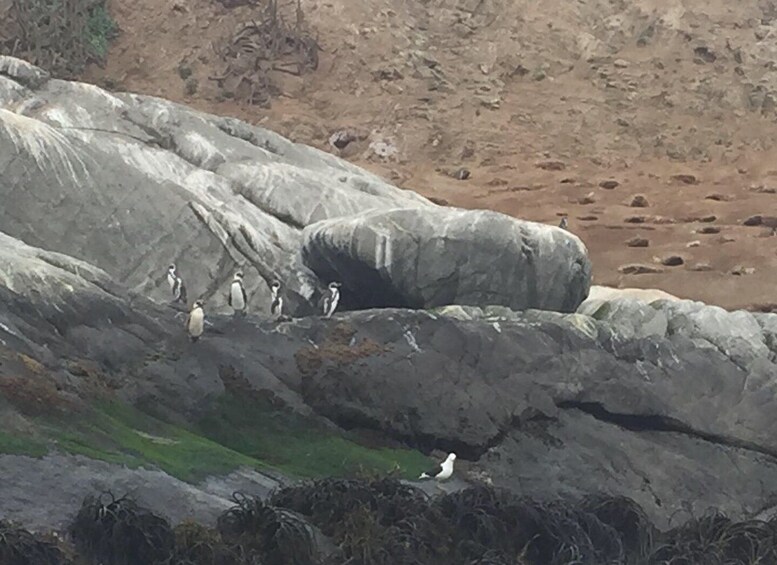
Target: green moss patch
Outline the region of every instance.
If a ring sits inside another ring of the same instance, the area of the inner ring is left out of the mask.
[[[415,477],[429,465],[429,460],[419,452],[407,449],[377,448],[366,447],[356,442],[355,438],[339,434],[299,416],[276,409],[263,401],[227,394],[218,400],[213,410],[197,424],[196,428],[199,433],[238,452],[267,463],[288,474],[303,477],[318,477],[331,476],[348,477],[363,473],[387,473],[392,471],[405,478]]]
[[[41,457],[48,452],[48,448],[44,442],[24,434],[13,434],[5,432],[0,432],[0,453],[4,454],[23,455],[34,457]]]
[[[414,478],[430,463],[422,453],[408,449],[366,446],[358,442],[356,437],[340,433],[258,399],[227,394],[215,402],[211,411],[189,429],[167,423],[136,408],[117,402],[102,404],[74,419],[58,417],[39,422],[38,437],[0,433],[0,453],[22,454],[38,457],[45,455],[50,448],[134,468],[143,467],[158,468],[182,480],[195,483],[211,475],[226,474],[240,467],[269,470],[274,469],[294,477],[307,478],[394,474],[399,477]]]
[[[165,423],[125,404],[111,403],[99,407],[88,417],[76,422],[61,422],[48,426],[47,432],[55,441],[57,446],[64,451],[131,467],[156,466],[169,474],[185,481],[196,482],[210,475],[227,473],[241,466],[262,467],[260,462],[176,426]]]

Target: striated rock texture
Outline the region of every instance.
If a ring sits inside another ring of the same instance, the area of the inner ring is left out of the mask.
[[[187,342],[174,311],[103,283],[99,271],[59,256],[52,262],[54,255],[5,239],[0,282],[0,353],[15,351],[45,362],[63,397],[87,395],[91,380],[70,368],[71,359],[91,359],[116,395],[183,419],[193,418],[224,390],[223,370],[241,373],[250,387],[301,413],[312,415],[345,429],[363,429],[424,450],[456,450],[460,457],[460,479],[475,476],[538,498],[605,492],[634,498],[662,528],[679,511],[698,513],[715,506],[738,519],[768,510],[777,498],[777,442],[776,403],[777,315],[733,313],[687,301],[607,300],[591,316],[530,310],[519,314],[503,307],[449,306],[433,311],[390,309],[345,313],[328,320],[313,316],[273,325],[250,316],[240,322],[212,314],[204,338],[194,346]],[[3,459],[4,473],[19,476],[14,464],[44,473],[47,464],[31,466],[27,459]],[[75,497],[86,484],[69,482],[64,492],[44,495]],[[0,502],[20,495],[6,481],[0,484]],[[203,495],[175,486],[182,494],[181,509]],[[205,517],[223,502],[213,501],[198,507]],[[32,489],[25,494],[29,501],[42,494]],[[10,287],[10,279],[26,283]],[[71,289],[68,296],[55,289]]]
[[[332,219],[308,226],[304,233],[302,256],[304,263],[324,279],[347,281],[342,303],[353,308],[390,307],[428,308],[450,304],[481,305],[504,305],[516,310],[532,308],[566,312],[573,312],[587,296],[591,277],[591,266],[585,246],[577,236],[557,227],[521,221],[491,211],[466,211],[443,207],[431,209],[421,208],[371,211],[349,217]]]
[[[27,243],[80,258],[100,268],[127,287],[158,301],[170,299],[164,274],[173,262],[186,283],[190,300],[205,298],[211,309],[224,312],[228,285],[237,266],[245,270],[250,309],[269,313],[269,283],[276,278],[284,281],[288,312],[300,315],[312,313],[323,282],[316,277],[338,276],[346,285],[342,307],[397,305],[418,306],[489,301],[518,308],[531,307],[573,310],[585,296],[591,271],[582,242],[570,234],[486,212],[468,212],[440,208],[414,192],[398,189],[372,174],[322,151],[293,143],[269,131],[237,120],[209,115],[154,97],[108,92],[88,84],[50,79],[48,74],[18,59],[0,56],[0,218],[0,230]],[[392,231],[377,217],[357,233],[348,230],[350,220],[343,220],[338,232],[324,235],[322,222],[396,208],[405,210],[391,217]],[[347,260],[345,250],[334,246],[351,246],[357,254],[349,266],[333,263],[335,253]],[[381,269],[380,282],[365,293],[364,284],[374,278],[364,269]],[[306,239],[306,266],[300,259],[304,227],[317,226]],[[385,256],[370,257],[368,250],[393,252],[393,264],[384,266]],[[413,261],[425,268],[413,269]]]
[[[88,84],[49,79],[47,74],[19,59],[0,57],[0,200],[0,230],[27,242],[77,257],[97,265],[123,284],[155,299],[169,299],[164,275],[168,264],[175,262],[188,287],[190,298],[205,297],[213,307],[223,307],[232,272],[239,264],[246,272],[251,307],[264,309],[269,303],[268,282],[277,277],[286,282],[288,305],[295,311],[308,303],[318,285],[314,276],[299,261],[302,228],[310,223],[372,208],[433,206],[419,195],[393,187],[372,174],[324,152],[293,143],[269,131],[237,120],[209,115],[154,97],[108,92]]]

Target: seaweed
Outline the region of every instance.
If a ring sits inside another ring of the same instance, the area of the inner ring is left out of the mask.
[[[136,504],[134,500],[127,497],[115,498],[109,491],[96,497],[90,495],[84,500],[81,508],[71,524],[69,531],[79,552],[97,562],[106,565],[166,564],[173,556],[176,536],[167,520]]]
[[[56,544],[30,532],[19,525],[6,520],[0,520],[0,562],[4,565],[69,565],[70,561]]]
[[[249,557],[260,556],[264,565],[312,565],[318,561],[313,529],[303,519],[291,511],[268,504],[256,497],[247,496],[241,493],[233,493],[235,505],[220,516],[217,522],[217,528],[223,539],[241,547]]]

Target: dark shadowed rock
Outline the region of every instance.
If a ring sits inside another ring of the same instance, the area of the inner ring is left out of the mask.
[[[302,253],[303,262],[323,280],[338,280],[344,283],[342,303],[349,308],[390,307],[425,308],[449,304],[504,305],[515,309],[536,308],[572,312],[587,296],[592,271],[585,246],[578,237],[565,230],[541,224],[517,220],[495,212],[437,208],[433,210],[400,209],[370,212],[346,218],[322,222],[308,227],[305,232]]]

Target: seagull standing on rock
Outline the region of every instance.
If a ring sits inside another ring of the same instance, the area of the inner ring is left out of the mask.
[[[175,264],[171,264],[168,269],[167,276],[168,281],[173,297],[173,302],[186,303],[187,299],[186,288],[182,279],[178,276]]]
[[[237,271],[234,276],[233,280],[231,284],[228,299],[228,304],[232,307],[235,316],[244,315],[247,302],[247,298],[244,286],[243,285],[243,271]]]
[[[337,282],[332,282],[328,285],[328,289],[322,298],[321,303],[323,309],[323,313],[326,318],[330,318],[335,311],[339,303],[340,295],[339,287],[341,287],[341,283]]]
[[[453,472],[454,462],[456,458],[456,453],[449,453],[446,459],[439,465],[423,473],[419,476],[419,480],[426,479],[433,479],[437,481],[444,481],[450,478]]]

